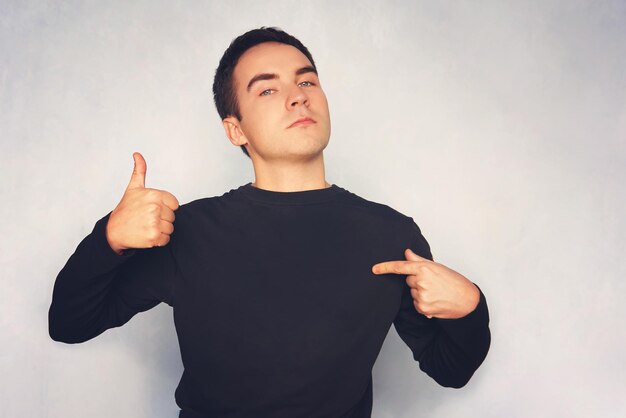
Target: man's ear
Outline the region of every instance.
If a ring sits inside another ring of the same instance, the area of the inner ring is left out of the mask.
[[[233,145],[239,146],[244,145],[248,143],[247,139],[241,129],[239,122],[237,118],[233,116],[229,116],[224,118],[222,122],[227,136]]]

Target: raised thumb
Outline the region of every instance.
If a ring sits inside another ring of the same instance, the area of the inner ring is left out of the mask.
[[[410,261],[424,261],[428,259],[426,259],[420,256],[415,253],[409,248],[408,247],[405,251],[405,257]]]
[[[147,168],[146,163],[142,155],[138,152],[134,152],[133,155],[134,163],[134,167],[132,175],[129,183],[127,189],[134,188],[145,187],[145,179]]]

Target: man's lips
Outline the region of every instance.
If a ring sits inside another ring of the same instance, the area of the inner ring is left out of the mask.
[[[293,122],[288,128],[294,127],[297,126],[302,126],[316,123],[315,120],[312,119],[308,117],[302,117]]]

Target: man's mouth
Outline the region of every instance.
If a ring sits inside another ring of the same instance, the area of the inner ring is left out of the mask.
[[[293,122],[288,128],[299,126],[304,126],[316,123],[314,120],[308,117],[302,117]]]

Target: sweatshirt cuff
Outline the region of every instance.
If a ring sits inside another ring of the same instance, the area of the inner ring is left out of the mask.
[[[469,341],[476,337],[478,330],[483,330],[489,326],[489,314],[485,296],[480,288],[474,283],[478,289],[480,294],[479,302],[473,311],[463,317],[454,319],[435,318],[442,329],[456,341],[461,342]]]
[[[121,255],[115,252],[111,247],[106,238],[106,227],[112,211],[96,222],[92,232],[94,245],[98,258],[102,260],[104,264],[109,264],[114,266],[123,262],[130,258],[136,253],[137,249],[125,249]]]

